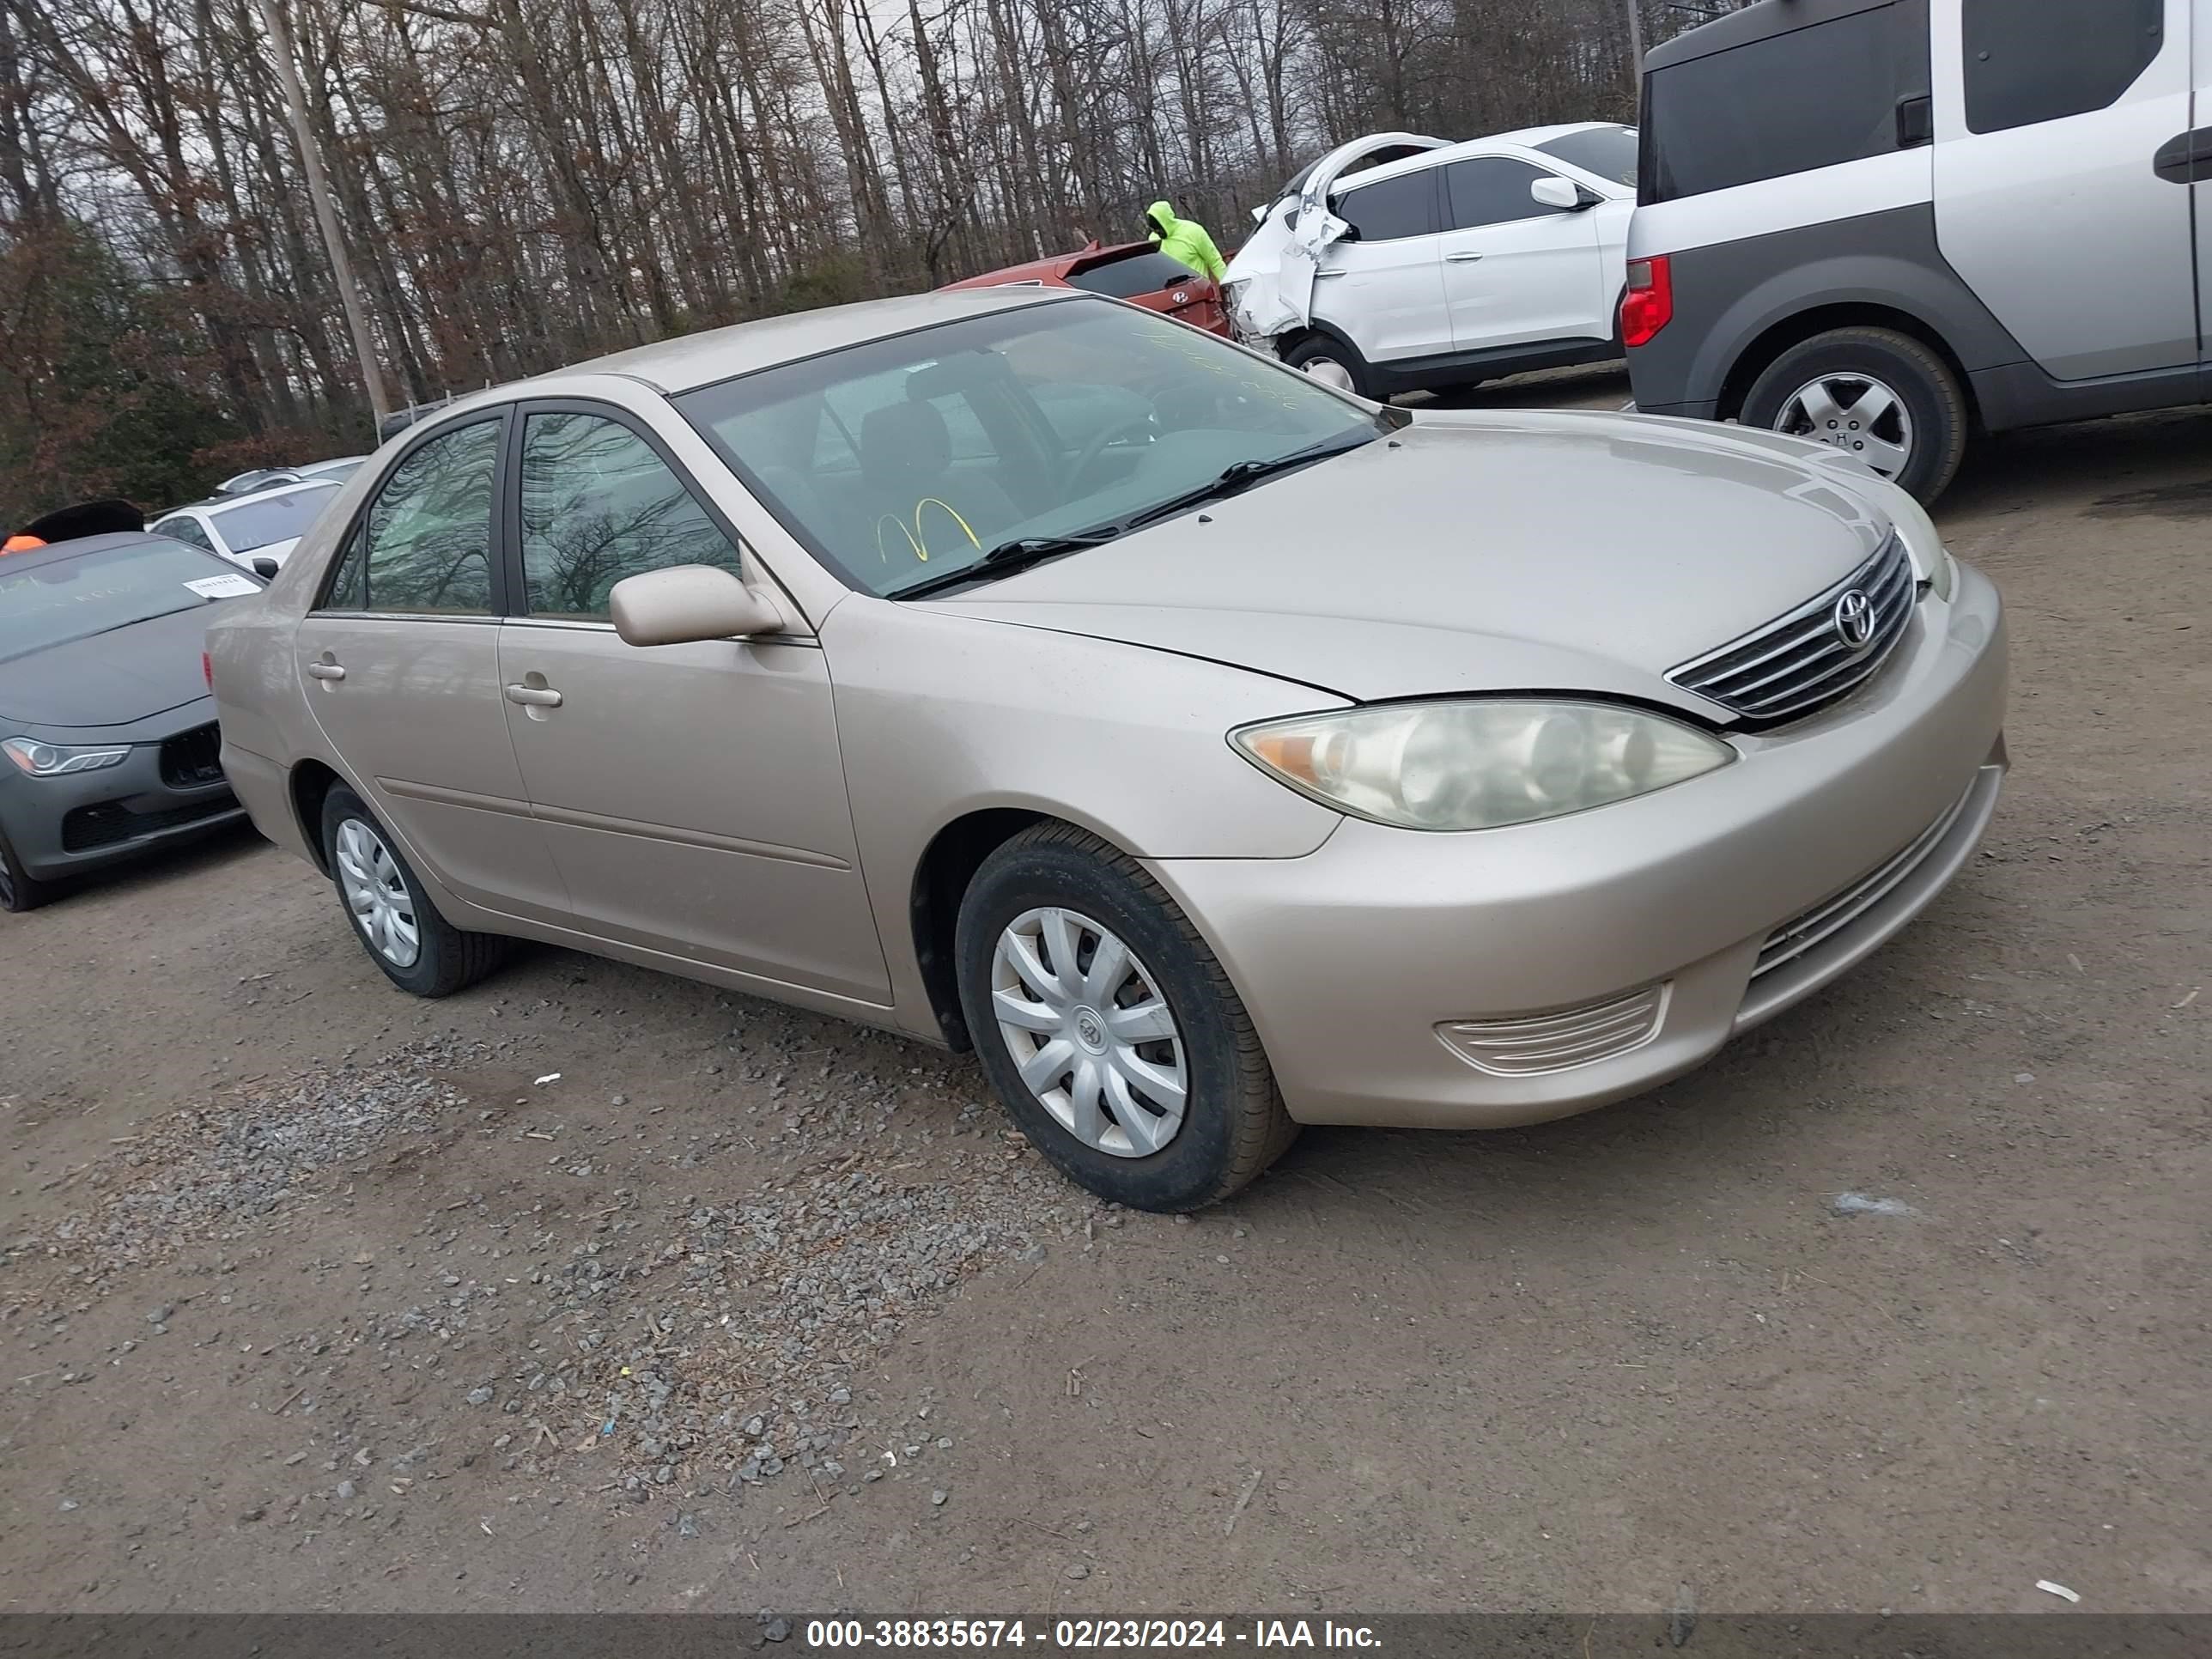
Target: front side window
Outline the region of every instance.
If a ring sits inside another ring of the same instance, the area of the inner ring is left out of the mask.
[[[385,481],[363,519],[333,583],[329,602],[335,608],[416,614],[490,614],[491,531],[495,473],[503,422],[495,416],[441,433],[409,454]]]
[[[1966,123],[1976,134],[2001,131],[2106,108],[2116,101],[2155,59],[2162,45],[2164,0],[1961,0]]]
[[[1384,241],[1433,234],[1435,230],[1435,180],[1431,168],[1426,168],[1343,191],[1335,203],[1335,213],[1354,228],[1362,242]]]
[[[341,489],[337,483],[317,483],[276,495],[254,496],[235,506],[216,508],[210,513],[217,532],[230,552],[243,554],[303,536]]]
[[[1636,128],[1613,125],[1596,127],[1573,132],[1536,144],[1534,148],[1593,175],[1622,185],[1633,187],[1638,180],[1638,136]]]
[[[521,456],[521,541],[527,608],[533,617],[605,620],[613,586],[629,576],[673,566],[706,564],[742,574],[738,550],[653,447],[629,428],[611,418],[580,412],[542,410],[526,416]]]
[[[1529,187],[1539,179],[1559,176],[1510,157],[1485,156],[1449,163],[1445,170],[1449,229],[1467,229],[1547,216],[1561,210],[1534,200]]]
[[[1379,436],[1377,416],[1288,370],[1146,310],[1073,296],[864,343],[680,395],[675,405],[803,545],[851,586],[884,597],[975,566],[991,550],[1039,538],[1139,531],[1148,513],[1182,511],[1176,503],[1231,470],[1326,454]]]
[[[1893,0],[1890,3],[1656,69],[1647,76],[1644,197],[1652,202],[1669,200],[1864,159],[1900,149],[1899,103],[1928,94],[1929,82],[1926,0]]]

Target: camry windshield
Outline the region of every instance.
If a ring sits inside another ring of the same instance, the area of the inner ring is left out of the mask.
[[[253,497],[234,507],[216,508],[209,514],[224,545],[232,552],[241,554],[303,535],[339,490],[338,483],[319,483],[278,495]]]
[[[1104,539],[1178,510],[1209,489],[1261,486],[1266,474],[1373,440],[1382,420],[1309,380],[1201,332],[1134,307],[1069,301],[993,313],[878,340],[679,396],[676,404],[803,544],[854,586],[883,597],[934,586],[994,554],[1043,552],[1058,538]]]
[[[149,540],[70,556],[25,562],[15,568],[0,559],[0,661],[204,605],[232,592],[254,588],[253,581],[219,558],[169,540]]]

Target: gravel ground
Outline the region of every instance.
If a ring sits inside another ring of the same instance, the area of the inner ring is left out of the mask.
[[[2084,1611],[2212,1611],[2212,1449],[2205,1424],[2212,863],[2201,587],[2212,416],[2189,415],[2023,436],[1978,457],[1940,515],[1954,544],[2004,584],[2015,626],[2014,778],[1984,853],[1917,926],[1854,976],[1651,1097],[1557,1125],[1481,1137],[1318,1130],[1235,1204],[1178,1222],[1101,1207],[1022,1150],[969,1065],[914,1044],[600,961],[534,951],[462,998],[428,1006],[393,994],[361,957],[313,872],[240,835],[0,924],[0,1605],[10,1609],[630,1609],[1150,1612],[1620,1609],[2062,1611],[2039,1579],[2074,1588]],[[1619,377],[1588,373],[1485,390],[1474,401],[1619,403]]]

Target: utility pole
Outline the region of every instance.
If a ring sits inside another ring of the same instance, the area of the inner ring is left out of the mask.
[[[303,94],[289,35],[277,7],[279,0],[257,0],[275,51],[277,70],[322,237],[337,288],[374,421],[380,431],[390,410],[350,264],[339,228],[318,145],[307,118]]]
[[[1624,0],[1626,13],[1630,49],[1629,74],[1632,96],[1637,116],[1640,118],[1640,100],[1642,73],[1644,23],[1641,0]]]

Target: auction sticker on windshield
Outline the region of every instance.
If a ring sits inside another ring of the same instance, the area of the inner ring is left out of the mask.
[[[258,584],[242,574],[220,574],[187,580],[182,584],[187,588],[210,599],[250,595],[258,591]]]

